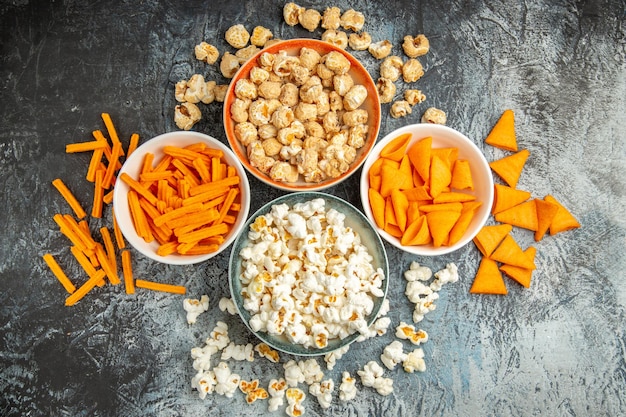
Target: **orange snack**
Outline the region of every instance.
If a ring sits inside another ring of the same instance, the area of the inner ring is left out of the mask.
[[[377,190],[373,188],[369,188],[368,193],[370,205],[372,212],[372,214],[376,224],[379,228],[384,229],[385,223],[385,200]]]
[[[484,142],[490,145],[502,149],[512,151],[517,151],[517,146],[515,130],[514,115],[513,111],[507,108],[503,113],[488,135]]]
[[[552,235],[565,231],[581,227],[580,224],[576,219],[568,210],[551,195],[544,196],[544,200],[550,203],[557,204],[559,208],[551,223],[550,228],[550,235]]]
[[[432,243],[434,247],[440,247],[446,242],[450,232],[454,225],[461,215],[460,211],[446,211],[438,210],[426,214],[426,218],[433,241]]]
[[[449,191],[450,192],[443,192],[433,199],[433,203],[438,204],[458,202],[462,203],[465,202],[473,201],[476,199],[476,195],[466,193]]]
[[[432,238],[430,232],[428,228],[428,224],[425,216],[420,216],[409,224],[406,229],[402,235],[401,240],[401,244],[405,246],[419,245],[423,245],[428,244],[432,242]]]
[[[432,137],[427,137],[418,141],[409,147],[407,153],[414,168],[418,173],[424,182],[428,182],[430,177],[431,152],[432,146]]]
[[[186,291],[185,287],[176,285],[159,283],[151,281],[139,279],[135,279],[135,288],[142,288],[151,290],[156,291],[166,292],[185,295]]]
[[[114,234],[117,246],[120,250],[125,248],[125,241],[122,233],[119,227],[114,211],[114,209],[112,209],[113,226]]]
[[[134,286],[134,279],[131,260],[131,252],[127,250],[123,251],[121,256],[122,258],[122,266],[123,274],[124,278],[125,290],[127,294],[134,294],[135,291]]]
[[[430,171],[430,194],[434,199],[450,185],[451,177],[451,172],[447,162],[442,159],[438,156],[434,156],[431,160]]]
[[[90,277],[87,281],[68,297],[66,298],[65,305],[70,306],[75,305],[79,301],[99,283],[104,277],[106,273],[102,270],[98,270],[94,275]]]
[[[534,260],[530,258],[525,254],[511,235],[507,234],[500,244],[490,256],[492,260],[505,264],[528,269],[535,269]]]
[[[387,144],[383,148],[380,153],[381,157],[389,159],[396,161],[400,161],[406,154],[406,150],[409,143],[412,137],[412,133],[405,133],[400,135],[396,138],[392,140]]]
[[[508,224],[501,224],[499,225],[495,225],[483,226],[474,238],[473,241],[483,256],[490,256],[506,236],[511,232],[513,227]]]
[[[535,199],[536,208],[537,214],[537,218],[538,222],[537,229],[534,236],[535,241],[539,241],[543,238],[545,234],[549,229],[559,209],[559,205],[551,202],[539,199]]]
[[[513,279],[526,288],[530,287],[532,277],[533,269],[504,264],[500,266],[500,270],[508,276]],[[536,248],[532,246],[527,248],[524,252],[526,256],[534,261],[536,254]]]
[[[534,199],[522,203],[508,209],[495,214],[494,219],[499,222],[504,223],[534,231],[538,230],[538,220],[535,200]]]
[[[456,160],[453,166],[451,176],[451,180],[450,184],[451,188],[461,190],[474,190],[474,185],[470,166],[469,161],[465,160]]]
[[[492,214],[496,214],[515,206],[527,200],[531,197],[531,193],[527,191],[517,189],[507,186],[499,184],[494,184],[494,204],[492,208]]]
[[[515,188],[520,177],[524,166],[530,154],[530,153],[526,148],[516,153],[491,162],[489,164],[490,168],[511,187]]]
[[[95,140],[93,141],[81,142],[77,143],[67,144],[66,147],[66,153],[76,153],[80,152],[93,151],[97,149],[104,149],[106,146],[106,142]]]
[[[462,209],[461,213],[459,218],[451,230],[448,237],[448,241],[445,243],[449,246],[456,244],[463,236],[467,230],[468,227],[474,217],[475,211],[477,207],[471,205],[469,209]]]
[[[44,260],[50,269],[60,282],[68,293],[71,294],[75,292],[76,288],[50,253],[47,253],[42,256]]]
[[[470,289],[470,293],[494,294],[501,295],[506,295],[508,292],[502,276],[495,261],[487,257],[483,257],[480,264],[472,285]]]
[[[129,145],[126,154],[127,159],[134,151],[135,151],[138,146],[139,140],[139,136],[137,133],[133,133],[130,138]]]
[[[401,231],[405,231],[407,224],[407,213],[409,205],[409,201],[404,193],[398,189],[393,189],[390,196],[394,213],[395,218],[398,226]]]
[[[53,186],[56,188],[70,206],[76,215],[78,219],[83,219],[86,215],[86,213],[74,195],[60,178],[58,178],[52,181]]]

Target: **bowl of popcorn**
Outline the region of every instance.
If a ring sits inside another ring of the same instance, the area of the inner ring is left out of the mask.
[[[247,218],[250,202],[250,190],[245,170],[237,158],[227,146],[216,139],[202,133],[187,131],[177,131],[160,135],[139,146],[126,160],[119,172],[114,189],[113,203],[116,223],[125,238],[134,248],[147,257],[163,263],[181,265],[198,263],[214,257],[230,245],[242,229]]]
[[[494,186],[491,171],[487,161],[478,147],[468,137],[453,129],[440,124],[422,123],[405,126],[390,133],[379,141],[363,165],[360,184],[360,194],[364,211],[383,239],[400,249],[416,255],[435,256],[452,252],[462,247],[472,240],[489,218],[494,196]]]
[[[275,349],[295,355],[309,356],[326,354],[349,344],[370,331],[369,327],[377,317],[387,293],[389,268],[386,254],[382,240],[366,217],[351,204],[335,196],[319,192],[294,192],[278,198],[266,204],[250,217],[240,235],[234,243],[229,266],[229,277],[231,294],[240,316],[247,327],[260,339]]]
[[[328,42],[312,39],[294,39],[277,42],[264,48],[242,65],[231,81],[225,97],[223,119],[227,139],[232,149],[244,166],[252,175],[271,186],[288,191],[317,191],[336,185],[350,176],[360,167],[375,144],[380,126],[380,103],[376,85],[363,65],[349,53]]]

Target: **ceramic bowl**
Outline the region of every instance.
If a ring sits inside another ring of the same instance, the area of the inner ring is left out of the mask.
[[[394,246],[406,252],[417,255],[430,256],[438,256],[458,250],[472,240],[489,218],[494,196],[494,186],[492,174],[486,158],[473,141],[461,133],[449,127],[436,124],[422,123],[405,126],[389,133],[378,142],[364,163],[360,183],[360,192],[363,208],[366,215],[371,222],[376,225],[368,197],[369,182],[368,173],[372,165],[380,156],[381,150],[392,140],[405,133],[410,133],[412,137],[407,149],[414,143],[426,137],[432,137],[432,148],[440,148],[453,147],[458,148],[458,159],[468,159],[474,184],[474,190],[468,193],[476,195],[476,200],[482,203],[475,213],[467,229],[461,239],[453,245],[435,247],[431,244],[411,246],[402,245],[399,238],[376,226],[378,232],[382,238]]]
[[[125,239],[139,252],[149,258],[166,264],[183,265],[193,264],[207,260],[224,251],[232,242],[243,228],[249,211],[250,201],[250,191],[246,172],[238,159],[227,146],[216,139],[201,133],[189,131],[176,131],[157,136],[141,145],[127,158],[118,174],[118,179],[115,184],[113,201],[116,220]],[[132,220],[128,202],[128,196],[129,186],[119,178],[124,172],[136,180],[139,176],[145,156],[150,153],[154,156],[154,161],[159,161],[164,154],[162,149],[166,146],[172,146],[183,147],[200,142],[206,144],[210,148],[223,151],[223,161],[235,168],[240,180],[239,184],[240,190],[238,198],[240,209],[231,229],[217,251],[208,254],[196,255],[185,255],[173,254],[161,257],[157,252],[159,245],[156,241],[148,243],[137,234]]]
[[[376,318],[387,293],[389,272],[388,261],[383,243],[373,226],[363,214],[351,204],[335,196],[318,192],[295,192],[278,198],[266,204],[250,217],[246,223],[242,232],[234,243],[230,258],[229,273],[230,291],[240,316],[247,327],[261,340],[277,350],[295,355],[306,356],[322,355],[333,351],[349,344],[356,340],[359,334],[357,331],[342,339],[336,337],[329,340],[327,346],[322,348],[314,347],[306,347],[302,344],[291,343],[284,335],[274,335],[261,331],[255,332],[249,323],[253,314],[244,307],[244,299],[242,295],[243,284],[241,278],[243,272],[241,251],[249,245],[250,241],[249,235],[250,227],[259,216],[269,213],[273,206],[284,204],[291,207],[298,203],[304,203],[319,198],[324,199],[326,211],[334,209],[345,215],[344,225],[353,229],[360,237],[363,244],[367,247],[369,254],[373,257],[372,266],[376,269],[380,268],[384,276],[381,288],[383,292],[383,297],[373,297],[374,305],[370,315],[366,317],[368,327]]]
[[[287,191],[319,191],[338,184],[353,175],[363,163],[376,142],[380,126],[381,113],[380,102],[375,83],[367,71],[359,61],[347,52],[329,43],[313,39],[293,39],[278,42],[261,50],[242,65],[231,81],[225,97],[223,109],[223,120],[226,136],[232,149],[248,172],[261,181],[273,187]],[[235,133],[235,123],[232,118],[231,107],[236,98],[234,90],[238,81],[249,78],[251,69],[259,65],[259,57],[264,53],[277,54],[282,51],[290,55],[297,55],[303,47],[316,50],[321,56],[333,51],[340,53],[347,58],[350,63],[350,74],[355,84],[364,85],[367,91],[367,98],[360,108],[368,111],[368,131],[365,138],[365,144],[356,151],[356,158],[347,171],[335,178],[324,180],[320,182],[306,182],[301,174],[297,182],[284,182],[274,180],[250,163],[246,148],[237,137]]]

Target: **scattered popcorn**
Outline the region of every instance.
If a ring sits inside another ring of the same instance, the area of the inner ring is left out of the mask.
[[[243,361],[254,362],[254,349],[253,344],[249,343],[245,345],[237,345],[230,341],[229,345],[224,348],[221,355],[221,360],[225,360],[232,359],[236,361]]]
[[[433,291],[430,286],[425,284],[420,281],[409,281],[406,286],[405,290],[405,294],[409,300],[413,303],[419,302],[421,296],[425,296],[432,295]]]
[[[199,399],[204,399],[207,395],[213,393],[214,389],[217,382],[215,378],[215,374],[211,371],[199,371],[192,379],[191,384],[191,388],[197,390],[199,394]]]
[[[183,300],[183,307],[187,314],[186,313],[187,324],[194,324],[198,316],[202,313],[208,310],[209,306],[209,297],[206,295],[202,295],[200,300],[187,298]]]
[[[395,336],[401,339],[408,340],[415,345],[419,345],[428,341],[428,334],[424,331],[420,329],[416,330],[414,326],[406,323],[402,321],[396,329]]]
[[[312,358],[307,360],[298,362],[298,365],[300,368],[304,377],[304,381],[308,386],[316,382],[319,382],[323,379],[324,375],[319,364],[316,359]]]
[[[218,321],[214,329],[210,334],[209,338],[207,338],[205,342],[207,346],[213,346],[220,350],[224,349],[228,345],[230,341],[228,333],[228,327],[226,323]]]
[[[298,388],[293,387],[287,389],[285,395],[287,399],[288,405],[286,412],[290,417],[295,417],[302,416],[306,410],[302,407],[302,403],[306,397],[306,394],[302,390]]]
[[[375,321],[366,331],[362,331],[358,338],[355,340],[358,342],[362,342],[370,338],[386,334],[388,328],[391,322],[391,319],[387,317],[381,317]]]
[[[232,315],[236,315],[237,313],[237,309],[235,304],[232,298],[222,297],[219,302],[219,309],[223,312],[225,311]]]
[[[436,304],[433,302],[439,298],[439,294],[433,291],[433,293],[424,297],[419,299],[415,306],[413,314],[413,322],[417,323],[424,319],[424,315],[436,309]]]
[[[432,276],[432,270],[429,268],[424,266],[420,266],[418,262],[413,261],[410,265],[408,270],[404,272],[404,277],[408,282],[415,281],[428,281]]]
[[[405,360],[407,355],[403,351],[403,347],[401,342],[397,341],[394,341],[388,345],[384,348],[383,352],[380,357],[381,361],[389,370],[393,370],[397,364]]]
[[[384,372],[383,368],[375,361],[369,361],[362,370],[357,371],[361,379],[362,384],[367,387],[373,387],[381,395],[385,396],[393,392],[393,380],[390,378],[386,378],[382,376]]]
[[[385,396],[390,395],[393,391],[393,379],[391,378],[385,378],[382,377],[375,379],[373,387],[380,395]]]
[[[296,387],[300,383],[302,383],[306,380],[301,368],[297,365],[299,364],[294,360],[290,360],[283,365],[284,371],[284,378],[288,386],[292,387]]]
[[[334,383],[332,379],[328,379],[320,382],[315,382],[309,386],[309,393],[317,398],[320,405],[324,409],[329,408],[332,401],[332,393],[334,389]]]
[[[215,393],[231,398],[234,394],[238,387],[241,379],[239,375],[231,372],[230,368],[228,366],[225,362],[220,362],[213,370],[215,377],[216,382],[215,389]]]
[[[356,379],[352,377],[349,372],[345,371],[342,374],[342,382],[339,388],[339,397],[341,401],[349,401],[355,398],[357,393],[356,384]]]
[[[191,349],[191,357],[193,361],[192,367],[196,370],[201,372],[211,369],[211,356],[218,352],[218,348],[214,346],[205,346],[203,347],[195,347]]]
[[[258,379],[248,382],[242,379],[239,384],[239,387],[242,393],[246,394],[246,403],[250,404],[254,403],[258,399],[267,399],[269,395],[267,391],[263,388],[258,386],[259,384]]]
[[[275,350],[271,349],[266,343],[261,342],[254,347],[254,349],[261,357],[265,358],[274,363],[278,363],[280,359],[279,353]]]
[[[327,365],[327,370],[332,370],[334,367],[337,361],[347,352],[348,352],[350,345],[346,345],[334,351],[327,353],[324,357],[324,359]]]
[[[278,379],[271,379],[268,388],[268,392],[270,397],[268,403],[268,411],[272,412],[277,410],[281,406],[285,403],[284,402],[283,397],[285,396],[285,392],[287,388],[287,384],[284,378]]]
[[[423,372],[426,370],[426,366],[424,358],[424,353],[421,348],[417,348],[407,354],[403,362],[403,368],[406,372],[411,373],[415,371]]]
[[[447,263],[446,268],[435,273],[435,280],[430,284],[430,288],[434,291],[440,291],[443,285],[447,283],[453,283],[457,282],[459,278],[458,273],[458,267],[453,263]]]
[[[199,44],[195,46],[194,51],[196,59],[206,62],[209,64],[214,64],[219,57],[219,53],[218,49],[214,46],[203,41]]]

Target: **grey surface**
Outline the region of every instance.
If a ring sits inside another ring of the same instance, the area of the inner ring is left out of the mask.
[[[375,39],[390,38],[397,54],[402,36],[422,32],[430,38],[432,50],[423,60],[427,73],[417,84],[429,98],[406,119],[392,120],[385,105],[381,134],[417,120],[428,105],[446,110],[449,124],[477,142],[490,161],[505,154],[483,145],[483,139],[504,108],[515,110],[519,145],[532,153],[518,185],[539,197],[551,193],[567,206],[583,226],[578,230],[547,238],[538,244],[537,267],[530,290],[508,281],[508,297],[469,295],[469,289],[479,258],[473,245],[439,258],[418,258],[387,247],[392,271],[390,293],[392,326],[411,319],[411,306],[405,296],[401,273],[414,260],[438,270],[451,260],[460,266],[461,282],[444,287],[436,309],[419,325],[431,335],[425,348],[428,371],[409,375],[398,369],[386,375],[394,377],[394,394],[384,398],[362,386],[356,399],[346,405],[336,400],[325,412],[310,395],[306,402],[306,415],[549,416],[617,416],[626,414],[625,269],[626,203],[624,178],[626,107],[626,30],[625,1],[501,1],[368,3],[336,1],[342,11],[352,6],[366,13],[366,28]],[[194,60],[192,49],[201,40],[213,41],[224,51],[223,33],[231,24],[266,25],[280,37],[320,36],[283,24],[280,3],[266,1],[140,2],[3,2],[0,6],[0,145],[2,236],[0,254],[0,415],[180,416],[264,414],[267,401],[248,406],[240,394],[231,399],[213,395],[202,401],[189,387],[193,371],[188,351],[202,343],[218,319],[231,326],[231,338],[239,344],[254,340],[237,318],[218,311],[217,300],[228,295],[227,274],[228,253],[197,267],[173,267],[156,264],[135,254],[135,272],[140,277],[186,285],[190,296],[210,295],[212,308],[191,327],[186,324],[181,297],[142,291],[126,296],[121,287],[96,289],[72,309],[63,306],[65,294],[40,257],[50,251],[74,278],[82,276],[51,216],[69,210],[49,183],[60,176],[89,208],[92,188],[83,178],[89,156],[64,154],[65,144],[88,139],[92,130],[102,128],[100,112],[110,112],[124,139],[137,130],[143,139],[176,129],[173,120],[173,83],[198,71],[219,80],[216,70]],[[353,347],[328,376],[338,382],[342,369],[354,373],[395,338],[392,333]],[[259,377],[262,385],[283,372],[280,366],[258,359],[253,363],[230,363],[245,378]],[[224,141],[220,105],[204,107],[204,121],[195,127]],[[330,190],[359,207],[357,177]],[[278,193],[250,179],[254,194],[252,212]],[[514,233],[523,248],[533,243],[531,233]],[[374,76],[378,65],[358,53]],[[300,2],[321,11],[328,2]],[[90,225],[111,224],[110,208],[103,220]]]

